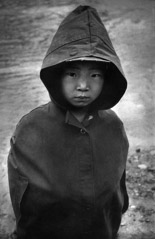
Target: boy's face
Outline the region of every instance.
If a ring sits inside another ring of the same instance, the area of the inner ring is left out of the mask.
[[[62,91],[67,101],[72,105],[76,107],[85,107],[92,103],[100,94],[101,93],[104,81],[103,73],[101,69],[96,65],[99,65],[95,62],[88,61],[84,61],[80,62],[81,61],[76,61],[68,64],[67,68],[64,69],[63,74],[61,79],[62,83]]]

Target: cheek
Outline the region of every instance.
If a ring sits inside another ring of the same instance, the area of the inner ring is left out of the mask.
[[[74,86],[73,82],[69,80],[64,78],[62,81],[62,92],[66,95],[67,95],[71,94],[74,88]]]
[[[101,81],[96,82],[93,87],[94,92],[97,97],[101,92],[103,87],[103,81],[99,80]]]

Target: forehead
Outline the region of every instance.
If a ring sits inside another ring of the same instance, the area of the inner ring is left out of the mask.
[[[94,69],[102,70],[104,69],[104,65],[106,64],[100,62],[94,61],[71,61],[73,62],[68,62],[65,67],[66,68],[70,68],[85,69],[91,70]]]

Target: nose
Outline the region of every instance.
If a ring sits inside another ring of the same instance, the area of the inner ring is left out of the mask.
[[[80,78],[77,85],[77,90],[80,91],[88,91],[89,90],[89,86],[87,80],[84,78]]]

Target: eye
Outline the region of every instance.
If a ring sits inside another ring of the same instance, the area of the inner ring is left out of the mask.
[[[94,73],[90,75],[92,76],[90,77],[95,78],[102,78],[103,77],[101,73]]]
[[[77,77],[77,73],[73,71],[67,70],[65,73],[66,76],[70,78],[76,78]]]
[[[74,78],[76,77],[76,73],[74,72],[67,72],[67,75]]]

